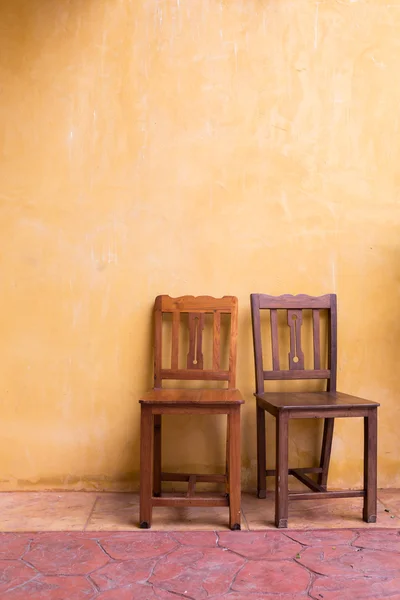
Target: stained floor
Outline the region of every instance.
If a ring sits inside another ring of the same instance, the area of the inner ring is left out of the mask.
[[[9,533],[0,534],[0,597],[5,600],[138,600],[175,600],[182,598],[197,600],[290,600],[311,598],[317,600],[377,600],[383,598],[400,599],[400,531],[387,529],[342,530],[235,532],[93,532]]]

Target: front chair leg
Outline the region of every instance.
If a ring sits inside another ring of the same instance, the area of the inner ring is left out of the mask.
[[[229,429],[229,454],[228,458],[229,466],[228,472],[229,480],[229,525],[231,530],[240,530],[241,526],[241,471],[240,438],[241,434],[240,425],[240,406],[235,406],[228,415]]]
[[[159,415],[154,415],[154,456],[153,463],[154,461],[153,470],[153,494],[156,498],[161,496],[161,457],[162,435],[162,418],[161,414]]]
[[[258,498],[266,498],[266,449],[265,410],[257,405],[257,477],[257,488]]]
[[[289,417],[288,413],[284,411],[280,411],[276,418],[276,470],[275,493],[275,525],[279,528],[286,528],[288,525],[288,429]]]
[[[368,523],[375,523],[377,519],[377,408],[373,408],[368,410],[368,416],[364,417],[364,493],[365,491],[363,510],[363,520]]]
[[[151,527],[152,509],[152,489],[153,447],[153,420],[152,407],[142,404],[141,409],[140,449],[140,528],[146,529]]]
[[[230,424],[229,413],[227,416],[227,423],[226,444],[226,481],[225,492],[228,498],[229,498],[229,487],[230,483],[229,470],[229,463],[230,441]]]

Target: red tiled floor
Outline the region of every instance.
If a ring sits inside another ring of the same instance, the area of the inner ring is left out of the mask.
[[[400,600],[400,530],[363,530],[226,532],[91,532],[81,533],[61,532],[22,534],[0,533],[0,598],[6,600],[147,600],[176,600],[181,597],[196,600],[298,600],[309,598],[316,600],[377,600],[381,598]]]

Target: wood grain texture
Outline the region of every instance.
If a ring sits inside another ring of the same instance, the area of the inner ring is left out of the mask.
[[[262,354],[262,346],[261,329],[260,312],[259,295],[255,294],[251,294],[251,307],[252,323],[253,341],[254,363],[255,369],[256,393],[264,393],[264,378]]]
[[[271,309],[270,313],[271,329],[272,360],[273,370],[278,372],[280,368],[279,349],[279,342],[278,319],[278,314],[277,309]]]
[[[218,299],[207,296],[183,296],[175,299],[165,295],[155,298],[155,334],[154,338],[155,376],[155,385],[153,389],[142,395],[139,401],[142,409],[141,452],[141,480],[140,511],[141,527],[151,527],[152,506],[173,506],[177,507],[204,506],[229,506],[229,524],[232,529],[240,529],[240,408],[244,401],[241,394],[235,387],[236,378],[238,305],[236,297],[228,296]],[[227,415],[226,473],[208,475],[161,473],[161,415],[187,415]],[[163,315],[167,313],[172,313],[171,358],[171,368],[162,368],[162,349]],[[226,389],[192,388],[162,388],[163,379],[182,381],[227,381]],[[213,314],[212,369],[204,369],[203,336],[206,314]],[[221,369],[221,313],[230,315],[229,350],[229,369]],[[223,497],[197,497],[195,491],[196,481],[223,483],[226,489]],[[186,497],[163,497],[161,487],[161,481],[185,481],[189,484]],[[186,359],[187,368],[179,368],[180,329],[184,320],[180,317],[187,312],[189,347]]]
[[[290,350],[288,355],[289,361],[289,370],[304,370],[304,356],[301,345],[301,330],[303,319],[302,310],[289,309],[287,312],[287,320],[290,330]]]
[[[337,363],[337,298],[333,293],[318,297],[283,295],[277,297],[252,293],[251,300],[254,355],[256,379],[257,419],[257,484],[259,497],[265,497],[266,491],[265,475],[274,475],[276,479],[275,523],[277,527],[287,527],[288,498],[293,499],[358,497],[364,496],[363,518],[368,522],[376,522],[377,477],[376,470],[377,459],[376,424],[378,403],[366,399],[336,391]],[[364,417],[365,446],[364,451],[364,489],[336,492],[327,491],[327,486],[332,446],[335,418],[351,418]],[[324,428],[319,468],[290,469],[287,463],[288,420],[305,418],[324,419]],[[265,381],[304,380],[309,379],[327,379],[327,391],[315,392],[265,392]],[[276,469],[266,471],[265,422],[261,415],[264,411],[276,417]],[[301,332],[304,309],[312,309],[313,351],[314,369],[305,369]],[[290,331],[290,350],[288,355],[289,369],[279,369],[279,351],[278,310],[287,311],[287,321]],[[260,310],[269,310],[271,322],[271,340],[272,370],[264,370]],[[321,339],[320,310],[327,310],[329,319],[327,342],[328,352],[328,369],[321,369]],[[288,495],[287,480],[288,474],[292,474],[312,492]],[[318,473],[318,482],[310,478],[307,473]]]
[[[195,489],[197,476],[193,474],[192,474],[189,476],[188,485],[187,497],[193,497],[195,494]]]
[[[174,496],[152,497],[152,506],[167,507],[169,506],[177,508],[186,507],[229,507],[229,499],[225,495],[221,496],[200,497],[198,496],[188,497]]]
[[[194,389],[172,388],[164,388],[162,389],[155,389],[148,392],[141,397],[140,402],[154,404],[180,404],[184,403],[189,404],[230,404],[240,404],[244,403],[243,397],[239,390],[221,389]]]
[[[190,478],[193,474],[185,473],[172,473],[162,472],[161,477],[162,481],[183,482],[189,482]],[[225,483],[226,479],[226,474],[200,474],[196,473],[196,481],[200,483],[204,482]]]
[[[177,310],[172,313],[173,317],[172,326],[171,355],[171,370],[178,370],[179,366],[179,345],[180,323],[180,314]]]
[[[277,408],[284,409],[296,408],[297,410],[314,408],[322,410],[332,408],[356,408],[363,407],[368,408],[379,405],[375,402],[340,392],[267,392],[263,394],[255,394],[256,398]]]
[[[377,407],[370,409],[369,413],[364,419],[364,489],[366,493],[364,501],[363,512],[363,518],[366,523],[375,523],[377,519]]]
[[[325,379],[330,379],[330,370],[325,369],[317,370],[292,370],[288,370],[270,371],[263,371],[263,379],[272,381],[273,380],[279,381],[288,380],[302,380]]]
[[[151,509],[152,488],[153,482],[152,478],[153,458],[153,416],[150,406],[142,405],[141,410],[140,450],[140,527],[145,529],[151,527],[152,510]]]
[[[259,297],[259,301],[260,309],[277,309],[281,308],[290,309],[297,309],[330,308],[331,294],[328,294],[316,297],[303,294],[295,295],[286,294],[279,296],[274,296],[262,294],[257,294]]]
[[[362,490],[342,490],[338,491],[310,492],[293,492],[289,494],[289,500],[304,500],[329,499],[335,499],[363,497],[365,496],[365,492]]]
[[[213,359],[212,368],[214,372],[220,370],[221,350],[221,312],[218,310],[214,311],[213,324]]]
[[[204,324],[204,313],[189,313],[189,351],[187,357],[187,369],[194,369],[198,370],[203,369],[203,359],[202,344]]]
[[[237,406],[228,413],[229,428],[228,445],[228,460],[229,466],[228,471],[229,493],[229,525],[232,530],[239,530],[241,527],[241,449],[240,410],[240,406]]]
[[[155,375],[155,387],[161,387],[164,379],[174,380],[227,381],[228,388],[234,388],[236,384],[237,330],[238,306],[237,298],[228,295],[222,298],[213,298],[209,296],[185,296],[174,298],[163,295],[157,297],[155,301],[154,371]],[[163,316],[167,314],[172,314],[171,357],[171,368],[164,368],[162,361],[162,338]],[[212,368],[204,368],[203,335],[206,314],[213,314],[213,352],[210,362]],[[229,351],[229,364],[227,369],[221,369],[221,314],[228,314],[230,318]],[[180,317],[184,314],[188,315],[188,325],[189,349],[186,358],[186,368],[179,368],[180,331],[185,321]]]
[[[171,312],[178,311],[182,313],[203,312],[211,312],[218,309],[221,313],[230,313],[233,307],[237,307],[237,298],[233,296],[225,296],[221,298],[215,298],[207,295],[201,296],[189,296],[189,295],[173,298],[167,295],[162,295],[157,297],[156,302],[160,302],[160,307],[162,312]]]
[[[320,328],[320,309],[312,309],[313,329],[313,343],[314,365],[314,370],[321,370],[321,351]]]
[[[153,433],[154,437],[153,448],[153,495],[158,496],[161,494],[161,472],[162,466],[161,462],[162,452],[162,415],[154,415],[154,429]]]
[[[275,486],[275,525],[279,528],[286,528],[288,524],[288,438],[288,431],[289,417],[288,413],[281,412],[276,419],[276,463]]]

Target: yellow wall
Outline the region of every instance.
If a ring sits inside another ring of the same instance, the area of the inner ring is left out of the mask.
[[[156,294],[237,294],[240,304],[238,384],[247,399],[243,421],[243,483],[249,489],[255,484],[255,426],[249,293],[339,293],[339,388],[380,402],[379,486],[400,485],[399,444],[399,205],[400,6],[377,0],[354,1],[264,0],[0,0],[0,62],[1,358],[0,469],[1,489],[66,488],[136,489],[138,480],[139,394],[151,384],[151,311]],[[222,433],[222,423],[206,429],[206,421],[174,420],[168,424],[166,463],[205,469],[222,462],[222,441],[207,441],[207,432]],[[331,483],[335,488],[361,482],[361,422],[339,422],[334,443]],[[302,424],[295,425],[296,437],[290,448],[293,463],[315,459],[315,430]],[[178,432],[186,422],[188,433]]]

